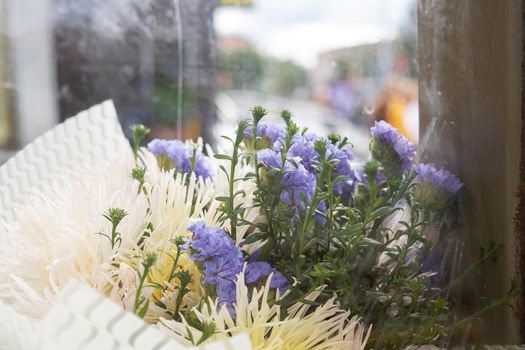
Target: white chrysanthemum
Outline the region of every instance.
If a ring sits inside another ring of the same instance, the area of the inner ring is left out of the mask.
[[[216,327],[216,332],[209,341],[225,339],[239,333],[246,332],[250,334],[254,350],[334,350],[338,349],[361,350],[365,348],[371,329],[364,326],[356,316],[350,318],[350,312],[340,309],[333,299],[323,305],[316,307],[303,303],[296,303],[288,309],[288,314],[281,322],[280,317],[280,306],[276,305],[270,306],[268,300],[271,289],[269,281],[260,289],[249,290],[245,285],[243,274],[240,273],[237,284],[237,301],[235,305],[236,316],[234,320],[225,307],[220,307],[216,301],[209,300],[209,305],[204,305],[199,309],[194,309],[197,316],[202,322],[213,323]],[[190,332],[193,339],[199,339],[202,335],[200,331],[192,327],[186,321],[161,320],[160,327],[179,341],[190,345]],[[315,302],[321,291],[317,291],[309,295],[306,299]]]
[[[16,310],[31,317],[39,318],[44,315],[55,293],[65,286],[68,281],[73,278],[95,287],[101,280],[106,264],[114,254],[108,239],[97,232],[109,233],[112,225],[101,215],[110,207],[122,208],[129,213],[117,227],[122,236],[121,248],[131,248],[144,229],[147,222],[147,201],[144,195],[138,193],[137,183],[129,176],[133,163],[131,159],[125,159],[107,166],[96,169],[80,169],[59,179],[44,190],[34,194],[31,204],[19,209],[17,219],[13,224],[0,226],[0,298],[13,305]]]
[[[143,155],[147,169],[145,183],[148,195],[139,191],[138,182],[131,178],[131,170],[135,166],[133,160],[128,158],[97,169],[80,169],[73,173],[65,175],[54,184],[35,194],[31,204],[19,209],[17,221],[9,225],[0,222],[0,298],[22,313],[37,319],[44,315],[55,294],[73,278],[99,289],[128,309],[132,308],[137,285],[136,273],[140,268],[141,256],[148,252],[155,252],[159,257],[158,262],[150,274],[159,284],[164,285],[165,271],[171,269],[169,254],[173,252],[174,245],[171,240],[176,237],[189,235],[186,229],[190,221],[203,218],[205,210],[216,196],[213,183],[191,178],[187,186],[187,176],[162,171],[158,168],[154,156],[145,151]],[[121,235],[122,241],[118,248],[112,249],[109,240],[99,233],[111,233],[111,224],[101,215],[109,208],[122,208],[129,214],[119,223],[117,230]],[[187,255],[179,260],[179,265],[193,274],[196,281],[185,300],[191,306],[202,296],[199,271]],[[155,319],[166,314],[151,302],[150,318]],[[151,222],[153,229],[142,248],[137,245]],[[167,289],[166,304],[170,305],[177,287],[170,285]],[[153,296],[155,291],[144,289],[144,296]],[[113,266],[113,262],[122,263],[119,267]]]
[[[189,237],[187,228],[191,221],[205,218],[207,210],[216,196],[214,184],[210,180],[197,179],[194,174],[189,176],[174,172],[174,170],[164,171],[158,167],[155,156],[147,151],[143,151],[141,157],[147,170],[145,176],[144,186],[147,193],[149,213],[146,224],[151,224],[152,229],[148,236],[144,238],[140,247],[137,240],[133,245],[120,250],[116,260],[120,263],[130,267],[135,271],[142,271],[141,263],[143,255],[150,252],[157,255],[157,261],[149,273],[146,282],[163,288],[147,288],[143,290],[142,296],[150,299],[149,307],[145,319],[150,322],[155,322],[161,317],[170,317],[166,310],[174,310],[175,302],[178,292],[177,279],[168,281],[172,271],[173,263],[173,258],[176,254],[176,246],[173,240],[178,237]],[[120,299],[123,306],[127,309],[132,309],[134,305],[129,301],[135,297],[136,288],[122,288],[122,278],[130,285],[137,284],[137,274],[131,283],[127,268],[109,266],[110,270],[108,284],[104,289],[106,293],[112,295],[114,300]],[[197,305],[205,295],[200,282],[201,274],[196,265],[185,251],[178,260],[178,270],[183,269],[189,271],[192,276],[192,282],[189,286],[190,292],[184,296],[183,307],[187,308]],[[165,308],[156,305],[159,301],[167,307]]]

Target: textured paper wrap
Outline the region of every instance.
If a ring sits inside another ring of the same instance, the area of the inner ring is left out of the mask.
[[[32,321],[19,315],[8,306],[0,303],[0,350],[27,350],[40,349],[49,350],[104,349],[149,350],[187,349],[218,350],[248,350],[252,349],[248,335],[244,334],[231,338],[228,342],[212,343],[196,348],[183,347],[162,334],[155,328],[88,287],[77,283],[73,283],[60,293],[50,311],[42,321]],[[7,225],[15,220],[18,207],[28,203],[32,199],[31,194],[51,185],[56,178],[81,168],[103,166],[117,157],[131,156],[132,150],[121,129],[113,103],[106,101],[87,110],[59,125],[34,141],[0,167],[0,221]]]
[[[77,283],[72,283],[61,292],[56,303],[43,321],[40,328],[41,342],[38,349],[47,350],[68,350],[72,349],[95,350],[110,350],[114,349],[131,350],[223,350],[239,349],[246,350],[252,349],[247,335],[242,335],[232,338],[229,342],[217,343],[212,343],[199,347],[188,347],[182,346],[159,331],[154,327],[147,324],[133,314],[124,310],[92,289]]]
[[[80,113],[76,116],[65,121],[35,140],[0,167],[0,219],[8,223],[14,220],[17,207],[26,203],[31,192],[50,184],[54,177],[83,166],[91,167],[104,164],[122,153],[131,152],[130,146],[121,129],[114,106],[111,101],[106,101]]]
[[[103,296],[94,290],[73,280],[64,290],[59,293],[54,304],[49,312],[43,320],[38,322],[32,321],[15,313],[12,309],[0,303],[0,350],[251,350],[250,338],[245,334],[237,335],[224,342],[211,343],[198,347],[186,347],[169,338],[158,330]]]

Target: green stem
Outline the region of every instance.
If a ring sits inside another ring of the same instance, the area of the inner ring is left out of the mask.
[[[175,318],[176,318],[180,311],[180,309],[183,299],[184,296],[187,291],[187,285],[190,283],[182,282],[180,288],[179,287],[179,292],[177,295],[175,310],[173,316]]]
[[[177,246],[177,251],[171,271],[169,277],[167,281],[170,282],[176,275],[176,270],[178,266],[178,262],[181,254],[182,253],[179,246]]]
[[[146,267],[144,271],[139,277],[139,283],[135,297],[134,302],[134,312],[136,313],[142,302],[141,299],[141,295],[145,280],[147,276],[149,268],[147,270]]]
[[[238,146],[237,142],[234,146],[233,155],[232,155],[230,171],[229,192],[229,206],[230,228],[230,232],[233,239],[236,240],[237,218],[235,213],[234,202],[234,191],[235,173],[235,169],[237,164],[238,152]]]
[[[332,237],[331,233],[332,233],[333,212],[334,208],[334,202],[333,187],[331,179],[332,175],[332,170],[331,172],[330,170],[327,184],[329,193],[328,202],[329,200],[328,209],[328,214],[326,226],[327,234],[327,244],[326,253],[328,256],[330,249]]]
[[[316,189],[311,200],[311,204],[308,208],[303,224],[299,232],[296,261],[296,273],[299,278],[300,274],[300,271],[302,267],[301,255],[302,255],[304,247],[304,243],[307,227],[308,229],[309,224],[312,219],[314,211],[317,206],[317,200],[319,187],[316,187]]]

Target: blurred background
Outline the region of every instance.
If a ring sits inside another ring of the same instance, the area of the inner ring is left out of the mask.
[[[152,137],[173,138],[203,138],[211,144],[218,144],[220,135],[233,133],[237,120],[249,117],[249,108],[261,104],[271,112],[270,119],[276,119],[282,109],[290,109],[298,123],[320,133],[338,132],[350,138],[357,157],[366,157],[368,128],[375,120],[385,119],[413,141],[418,143],[417,36],[415,0],[46,0],[0,0],[0,164],[13,153],[54,125],[93,105],[113,98],[123,128],[127,133],[131,124],[142,123],[152,128]]]

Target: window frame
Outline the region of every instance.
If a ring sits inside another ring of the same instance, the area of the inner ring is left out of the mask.
[[[481,267],[479,275],[465,282],[461,297],[466,301],[465,312],[479,304],[479,297],[497,298],[509,290],[512,280],[518,281],[522,291],[524,286],[525,252],[525,199],[515,195],[524,185],[523,122],[522,87],[523,15],[520,0],[481,1],[477,0],[443,1],[418,0],[420,128],[420,147],[421,161],[436,163],[457,173],[466,184],[460,208],[462,226],[461,233],[466,246],[461,257],[463,267],[479,258],[479,247],[487,247],[493,242],[502,243],[497,260],[488,262]],[[516,344],[522,341],[524,321],[522,309],[525,299],[525,293],[521,292],[517,310],[498,308],[484,316],[485,325],[476,341],[491,344]]]

